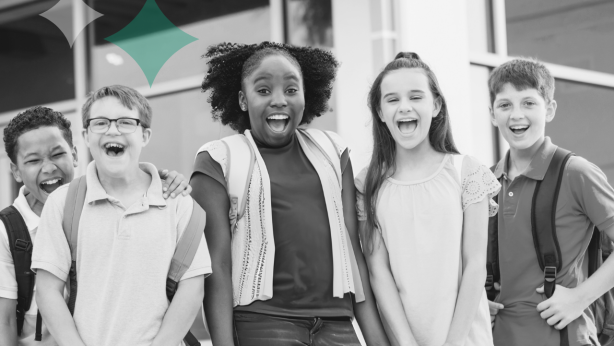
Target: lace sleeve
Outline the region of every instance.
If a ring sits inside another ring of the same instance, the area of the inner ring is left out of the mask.
[[[485,166],[481,164],[473,157],[467,157],[467,162],[463,164],[462,187],[462,200],[463,212],[471,204],[479,202],[485,198],[489,198],[489,217],[496,215],[498,211],[498,204],[491,199],[498,194],[501,186],[492,172]]]

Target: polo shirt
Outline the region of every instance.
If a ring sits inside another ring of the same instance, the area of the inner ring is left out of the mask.
[[[8,299],[17,299],[18,289],[15,273],[15,268],[9,245],[7,233],[3,222],[0,222],[0,297]],[[18,339],[18,346],[32,346],[36,345],[43,346],[54,346],[58,344],[52,338],[44,324],[42,324],[42,340],[39,342],[34,340],[35,335],[36,317],[38,309],[35,296],[33,296],[30,308],[26,313],[22,332]],[[32,243],[36,242],[36,237],[39,225],[40,217],[33,212],[28,203],[25,196],[25,187],[21,186],[19,193],[13,204],[23,218],[30,235]],[[33,290],[36,291],[36,285]]]
[[[539,266],[531,229],[531,205],[536,182],[543,179],[557,147],[547,136],[526,170],[512,181],[508,178],[509,154],[496,165],[495,174],[502,184],[499,200],[498,222],[499,226],[499,261],[501,277],[501,291],[496,301],[506,306],[497,315],[493,331],[495,346],[516,346],[533,345],[560,346],[560,332],[547,324],[540,316],[536,308],[538,304],[547,299],[544,294],[537,294],[535,289],[543,285],[544,275]],[[588,261],[585,256],[594,226],[604,230],[614,224],[614,189],[608,184],[606,176],[597,166],[577,155],[568,160],[564,171],[557,203],[555,222],[562,258],[562,270],[557,274],[556,284],[573,289],[588,277]],[[593,313],[587,308],[582,315],[568,325],[569,345],[598,345]]]
[[[166,279],[175,248],[191,217],[193,202],[191,198],[181,196],[167,201],[162,196],[162,184],[154,165],[142,162],[139,167],[151,176],[151,184],[143,197],[130,206],[125,206],[117,199],[107,194],[98,179],[96,163],[92,162],[88,166],[86,176],[88,187],[79,226],[78,246],[76,255],[78,291],[73,319],[84,344],[102,346],[120,345],[143,346],[150,345],[157,334],[169,305],[166,295]],[[50,195],[43,209],[36,247],[34,247],[32,269],[44,269],[66,282],[70,268],[71,260],[70,249],[62,228],[62,217],[68,189],[67,185],[59,188]],[[197,252],[191,265],[181,280],[211,274],[211,263],[203,232]]]

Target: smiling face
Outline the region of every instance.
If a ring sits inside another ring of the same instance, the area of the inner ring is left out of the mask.
[[[429,86],[428,78],[420,68],[402,68],[388,73],[381,82],[381,99],[379,115],[381,120],[385,122],[396,143],[398,149],[412,150],[422,145],[430,145],[428,138],[429,131],[431,126],[432,118],[438,115],[441,106],[439,101],[435,100]]]
[[[62,185],[73,180],[74,169],[77,165],[77,157],[76,150],[69,145],[59,128],[54,126],[45,126],[23,133],[17,140],[17,147],[16,164],[11,163],[11,168],[16,182],[23,182],[27,191],[31,194],[40,202],[44,204],[49,194]]]
[[[239,103],[248,111],[252,134],[260,142],[271,147],[279,147],[288,143],[302,119],[305,105],[302,76],[298,68],[285,57],[281,55],[275,54],[264,58],[258,67],[242,81],[242,89],[239,93]]]
[[[115,178],[120,178],[125,177],[127,173],[138,168],[139,159],[142,148],[148,144],[151,134],[151,129],[138,126],[133,133],[123,133],[119,132],[116,122],[112,122],[108,130],[104,133],[94,133],[89,127],[82,132],[86,143],[97,165],[98,175],[102,174],[108,177]],[[118,98],[112,96],[108,96],[94,102],[91,107],[89,120],[101,117],[110,119],[127,118],[139,119],[139,113],[136,107],[131,110],[122,105]]]
[[[513,150],[537,149],[543,141],[545,134],[545,125],[553,119],[556,111],[556,102],[553,100],[548,104],[535,88],[528,88],[524,90],[517,90],[512,84],[508,83],[502,87],[501,91],[497,94],[491,109],[491,120],[494,126],[498,127],[502,135]]]

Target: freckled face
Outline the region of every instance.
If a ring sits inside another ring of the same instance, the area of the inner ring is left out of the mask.
[[[59,128],[54,126],[46,126],[23,133],[17,140],[17,147],[16,164],[11,164],[11,169],[17,182],[23,182],[27,190],[40,202],[44,204],[49,194],[63,184],[71,182],[74,176],[74,169],[77,165],[77,155],[75,149],[70,147]]]
[[[511,148],[518,150],[522,150],[530,148],[536,145],[541,145],[541,140],[545,135],[545,125],[554,118],[557,103],[553,100],[548,104],[535,88],[530,88],[523,90],[517,90],[512,84],[508,83],[503,86],[501,91],[497,94],[491,109],[491,120],[494,126],[498,127],[502,135],[509,144]]]
[[[242,81],[242,90],[239,94],[239,102],[245,105],[249,114],[252,135],[265,145],[272,147],[278,147],[287,144],[291,139],[294,132],[302,120],[305,104],[302,75],[296,66],[285,57],[281,55],[271,55],[264,58],[256,69]]]
[[[438,114],[441,107],[439,102],[435,102],[433,95],[430,90],[428,78],[420,68],[404,68],[389,72],[383,79],[381,84],[380,119],[385,122],[399,149],[411,150],[425,143],[429,145],[428,136],[432,120]]]

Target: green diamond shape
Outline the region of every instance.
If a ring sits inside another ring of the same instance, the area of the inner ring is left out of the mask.
[[[132,57],[140,67],[144,73],[151,87],[159,71],[169,58],[179,50],[188,44],[198,39],[184,32],[167,19],[154,0],[147,0],[141,11],[128,25],[118,32],[104,39],[117,45]]]

